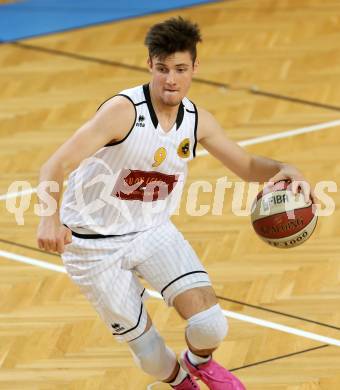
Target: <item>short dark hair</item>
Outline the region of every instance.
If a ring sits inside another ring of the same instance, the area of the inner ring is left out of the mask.
[[[145,45],[148,47],[150,59],[155,56],[163,59],[176,52],[189,51],[193,62],[195,62],[197,54],[196,46],[198,42],[202,41],[200,30],[198,25],[182,18],[181,16],[176,18],[171,18],[160,23],[153,25],[148,32],[145,38]]]

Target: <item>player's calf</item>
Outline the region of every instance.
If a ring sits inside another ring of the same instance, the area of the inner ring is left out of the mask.
[[[128,344],[133,355],[135,361],[140,368],[146,373],[161,381],[168,383],[172,387],[179,390],[198,390],[199,388],[196,382],[179,364],[175,353],[167,347],[163,340],[155,328],[152,325],[151,328],[138,338],[129,342]]]
[[[129,342],[128,344],[132,353],[136,363],[143,371],[159,380],[163,381],[171,376],[177,364],[177,359],[175,353],[168,348],[159,334],[153,326],[141,336],[136,339]]]

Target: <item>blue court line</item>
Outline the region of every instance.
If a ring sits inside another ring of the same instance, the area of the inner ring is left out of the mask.
[[[9,42],[49,34],[105,23],[122,20],[155,13],[184,8],[197,5],[216,2],[216,0],[133,0],[128,1],[104,0],[72,0],[28,0],[10,4],[0,4],[0,42]]]

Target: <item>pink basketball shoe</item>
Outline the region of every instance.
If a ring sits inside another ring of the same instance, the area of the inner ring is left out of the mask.
[[[177,390],[200,390],[200,389],[195,379],[189,374],[187,376],[179,385],[173,386],[172,387]]]
[[[237,378],[223,367],[221,366],[212,359],[205,363],[201,364],[198,366],[194,366],[189,360],[186,351],[182,356],[182,363],[189,373],[195,377],[198,378],[207,385],[210,390],[246,390],[245,386],[241,383],[239,379]]]

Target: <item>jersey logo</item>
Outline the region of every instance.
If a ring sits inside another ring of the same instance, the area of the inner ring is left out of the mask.
[[[189,158],[190,156],[190,140],[189,138],[185,138],[180,144],[177,150],[179,157],[184,158]]]
[[[145,122],[144,124],[145,118],[143,115],[139,115],[138,120],[137,124],[136,122],[136,127],[145,127]]]
[[[125,330],[125,328],[118,323],[113,323],[115,324],[111,324],[111,325],[114,330],[114,331],[119,332],[121,332]]]
[[[179,175],[176,174],[172,175],[165,174],[158,172],[150,172],[138,170],[122,169],[113,189],[112,195],[123,200],[139,200],[145,202],[149,202],[166,199],[174,189],[179,179]]]
[[[166,159],[167,153],[165,148],[163,147],[161,147],[157,149],[154,155],[154,162],[152,165],[153,167],[157,167],[161,165],[164,161]]]

